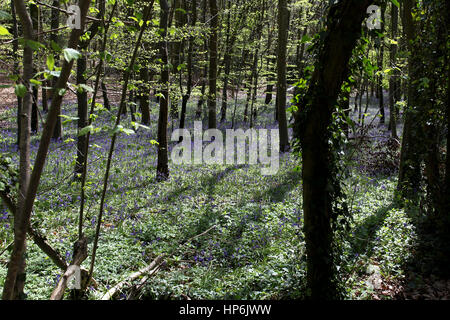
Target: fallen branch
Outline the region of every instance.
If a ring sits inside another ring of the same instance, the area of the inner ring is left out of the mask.
[[[109,300],[115,296],[119,290],[123,288],[128,282],[131,282],[135,280],[141,276],[145,274],[148,274],[148,276],[152,275],[156,272],[163,261],[165,254],[159,256],[154,260],[150,263],[150,265],[132,274],[127,278],[109,290],[108,291],[101,299],[102,300]]]
[[[88,257],[87,250],[87,239],[84,237],[79,240],[75,242],[73,255],[74,257],[72,262],[66,270],[60,279],[57,286],[51,295],[50,300],[61,300],[68,285],[68,281],[75,273],[80,267],[81,263]]]

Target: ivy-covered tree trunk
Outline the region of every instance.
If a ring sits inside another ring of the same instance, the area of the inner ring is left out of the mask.
[[[401,150],[398,184],[397,189],[403,197],[411,199],[417,195],[418,185],[421,180],[421,165],[425,151],[424,146],[422,127],[418,124],[422,115],[421,104],[419,101],[418,79],[418,75],[421,64],[421,58],[419,52],[415,46],[414,42],[416,38],[416,28],[412,14],[413,14],[414,0],[403,0],[403,22],[406,39],[410,53],[408,64],[408,69],[409,79],[407,91],[407,99],[408,105],[405,111],[406,115],[405,120]]]
[[[343,0],[332,6],[328,15],[326,31],[321,41],[321,46],[316,67],[307,94],[298,105],[299,110],[295,115],[295,134],[300,140],[302,152],[303,203],[304,219],[304,230],[306,243],[308,295],[313,299],[332,299],[337,297],[332,249],[332,221],[334,217],[333,206],[337,190],[332,188],[338,188],[333,181],[334,154],[329,145],[330,131],[332,116],[342,84],[348,73],[348,63],[357,40],[361,32],[361,24],[366,14],[366,10],[371,1],[367,0]]]

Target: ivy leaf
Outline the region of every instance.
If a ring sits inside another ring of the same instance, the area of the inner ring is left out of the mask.
[[[63,53],[64,57],[67,62],[71,62],[72,60],[76,60],[81,57],[81,53],[78,51],[72,48],[65,48],[63,51]]]

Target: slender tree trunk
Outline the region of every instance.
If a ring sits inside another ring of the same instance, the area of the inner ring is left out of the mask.
[[[209,83],[208,106],[208,122],[209,128],[216,128],[217,124],[216,116],[217,84],[217,56],[218,36],[218,32],[219,20],[218,13],[217,0],[209,0],[211,17],[211,33],[209,45],[209,52],[210,56],[209,65]]]
[[[383,86],[382,84],[383,80],[383,76],[380,74],[378,77],[378,82],[377,87],[379,103],[380,117],[380,124],[385,124],[385,116],[384,99]],[[378,62],[378,70],[383,73],[384,57],[384,46],[383,41],[384,40],[380,39],[379,53]],[[384,33],[385,25],[385,14],[386,6],[382,4],[381,13],[381,28],[380,33]]]
[[[231,18],[231,14],[232,13],[228,12],[227,17],[226,27],[225,54],[224,58],[225,68],[223,83],[222,97],[221,116],[220,122],[224,122],[226,119],[226,115],[228,99],[228,86],[229,76],[231,69],[231,52],[232,50],[230,40]],[[227,1],[227,5],[231,2]]]
[[[206,86],[206,80],[208,76],[208,67],[205,63],[205,66],[203,70],[203,75],[201,81],[202,85],[201,90],[201,95],[198,101],[196,113],[195,117],[196,119],[200,119],[202,115],[203,110],[203,106],[205,98]],[[206,16],[207,10],[208,0],[203,0],[203,11],[202,22],[206,24]],[[208,46],[206,40],[205,41],[204,46],[204,50],[206,53],[205,60],[209,59],[208,58]]]
[[[30,141],[33,92],[30,80],[33,76],[33,51],[30,46],[25,46],[23,54],[23,84],[27,89],[21,105],[20,116],[20,132],[19,153],[19,182],[18,205],[19,210],[14,219],[14,240],[13,255],[17,257],[14,262],[11,258],[8,268],[8,274],[5,280],[3,295],[3,299],[22,299],[26,275],[26,262],[25,258],[26,244],[26,231],[23,230],[21,224],[25,216],[22,214],[25,202],[25,196],[28,189],[30,178]],[[21,1],[15,1],[15,8],[20,19],[23,29],[23,33],[26,40],[35,40],[35,31],[33,25],[33,21],[28,13],[24,3]]]
[[[77,90],[77,102],[78,132],[82,129],[88,126],[88,100],[87,91],[81,88]],[[78,135],[77,138],[77,155],[75,167],[75,174],[82,174],[83,170],[84,161],[86,154],[85,146],[86,144],[87,135]],[[85,54],[81,54],[83,55],[77,60],[77,76],[76,80],[78,85],[87,85],[86,81],[85,74],[87,70],[87,59]]]
[[[58,0],[54,0],[52,4],[53,7],[51,11],[51,29],[58,29],[59,27],[60,12],[57,10],[59,7],[59,2]],[[60,109],[57,117],[52,138],[57,139],[62,137],[62,124],[60,114]],[[52,33],[51,32],[50,40],[57,44],[59,44],[59,40],[58,36],[56,32]],[[55,93],[54,91],[56,84],[58,80],[55,76],[52,81],[52,100]]]
[[[286,113],[286,92],[287,88],[286,81],[286,64],[287,44],[289,28],[289,18],[290,14],[287,5],[287,0],[278,0],[278,43],[277,54],[278,52],[277,61],[277,85],[276,108],[278,116],[280,144],[280,152],[286,152],[289,148],[289,142]]]
[[[148,67],[142,67],[140,70],[140,77],[143,84],[141,88],[140,97],[140,107],[142,115],[142,122],[145,126],[150,124],[150,117],[149,96],[149,86],[148,88],[149,82],[149,72]],[[145,65],[148,63],[146,60]]]
[[[104,82],[105,81],[101,81],[101,86],[103,101],[104,106],[107,110],[111,110],[110,103],[108,97],[108,93],[107,88]]]
[[[389,82],[389,96],[390,118],[389,127],[391,131],[391,135],[394,139],[398,139],[397,128],[397,113],[396,109],[397,97],[397,91],[401,88],[398,88],[398,72],[396,69],[397,65],[396,61],[397,57],[397,49],[398,45],[395,43],[390,44],[390,68],[394,69],[393,73],[390,77]],[[397,38],[398,22],[398,8],[393,2],[391,8],[391,37],[395,42]]]
[[[161,39],[160,48],[160,54],[162,62],[161,79],[161,90],[162,96],[160,99],[160,105],[158,125],[158,155],[156,179],[159,181],[167,180],[169,178],[168,157],[168,149],[167,126],[168,117],[169,97],[169,72],[168,63],[167,40],[166,38],[168,26],[169,5],[166,0],[160,0],[161,9],[160,20]]]
[[[15,219],[15,237],[13,250],[10,261],[8,265],[8,270],[4,285],[3,295],[3,299],[13,299],[14,288],[19,269],[25,250],[26,235],[29,225],[34,202],[39,184],[41,175],[45,162],[52,134],[56,124],[62,100],[62,96],[58,94],[59,90],[65,88],[73,65],[73,60],[69,62],[64,61],[58,81],[55,88],[51,106],[43,129],[38,151],[26,192],[21,191],[22,195],[26,195],[19,205],[18,215],[19,219]],[[21,21],[26,39],[34,39],[31,19],[26,10],[25,4],[23,0],[15,0],[16,9]],[[71,33],[68,45],[69,48],[77,48],[81,30],[74,29]],[[28,58],[24,68],[24,79],[30,79],[32,68],[32,52],[26,54]],[[82,27],[90,4],[90,0],[80,0],[81,23]],[[31,99],[27,106],[23,107],[22,115],[27,108],[31,108]],[[25,122],[24,126],[28,126]],[[30,116],[28,113],[28,120]],[[20,139],[27,139],[23,137]],[[28,69],[26,73],[25,69]]]
[[[14,39],[13,42],[13,49],[14,69],[15,75],[19,75],[20,71],[19,70],[19,63],[18,52],[19,48],[17,39],[19,34],[18,30],[18,26],[15,7],[14,4],[14,0],[11,0],[10,7],[11,5],[11,11],[13,24],[12,28],[12,34]],[[17,146],[20,146],[21,120],[21,112],[22,98],[17,95],[17,138],[16,142]]]

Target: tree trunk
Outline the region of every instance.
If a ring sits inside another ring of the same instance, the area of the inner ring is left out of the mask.
[[[421,65],[421,58],[419,53],[413,44],[416,34],[414,22],[412,17],[414,0],[404,0],[403,5],[403,23],[408,45],[408,49],[410,53],[408,64],[408,70],[409,78],[407,94],[408,105],[405,111],[406,115],[403,133],[398,182],[397,189],[403,197],[411,199],[417,196],[417,186],[421,179],[421,164],[423,159],[424,149],[424,145],[421,139],[423,133],[419,125],[421,112],[418,100],[418,69]]]
[[[210,56],[209,63],[209,83],[208,106],[208,124],[209,128],[216,128],[216,104],[217,82],[217,57],[218,35],[218,28],[219,22],[218,13],[217,0],[209,0],[211,17],[211,33],[209,45],[209,52]]]
[[[333,168],[333,153],[328,143],[331,133],[329,129],[332,119],[332,115],[342,84],[348,73],[348,63],[361,31],[361,24],[366,14],[366,10],[371,1],[367,0],[344,0],[332,5],[327,20],[327,31],[322,42],[323,46],[319,52],[318,61],[307,93],[299,105],[299,110],[305,110],[306,115],[295,114],[295,133],[301,144],[303,165],[302,171],[303,187],[304,230],[306,242],[307,268],[307,281],[309,289],[309,294],[312,299],[334,299],[337,295],[331,246],[332,242],[332,232],[331,223],[335,215],[333,208],[334,194],[332,190]]]
[[[16,13],[14,2],[14,0],[11,0],[10,7],[11,5],[11,12],[13,23],[12,30],[12,34],[14,39],[12,43],[13,43],[13,50],[14,68],[15,75],[19,75],[19,63],[18,52],[19,48],[18,43],[18,34],[19,36],[18,27]],[[17,146],[20,146],[21,120],[21,112],[22,98],[17,95],[17,138],[16,142]]]
[[[377,87],[379,103],[380,117],[380,124],[385,124],[385,119],[384,98],[383,87],[382,82],[383,84],[383,77],[381,73],[378,77],[378,82]],[[379,72],[383,72],[384,52],[384,45],[382,37],[378,40],[380,41],[379,49],[378,64],[378,68]],[[381,28],[380,33],[384,33],[385,25],[385,14],[386,6],[382,4],[381,13]]]
[[[59,115],[62,98],[58,93],[59,90],[65,88],[73,65],[73,60],[70,62],[64,61],[58,81],[55,88],[51,106],[43,130],[33,169],[26,192],[21,195],[26,195],[21,201],[19,198],[19,206],[18,215],[19,219],[15,219],[15,239],[7,274],[4,285],[3,298],[8,300],[14,298],[13,292],[20,265],[25,251],[26,234],[29,226],[31,214],[33,206],[47,154],[51,138]],[[34,39],[31,19],[26,10],[25,4],[23,0],[15,0],[16,9],[21,21],[24,31],[24,35],[26,39]],[[81,30],[74,29],[71,33],[68,45],[69,48],[77,48]],[[28,57],[24,67],[27,71],[24,75],[23,79],[30,79],[32,70],[32,54],[31,50],[24,55]],[[90,4],[90,0],[80,0],[81,18],[82,27]],[[23,108],[22,113],[31,107],[31,99]],[[25,159],[21,159],[22,165],[26,168]],[[23,124],[26,128],[29,122]],[[25,141],[26,137],[20,137]],[[24,171],[20,174],[25,176]],[[26,152],[22,148],[21,152]],[[28,114],[28,120],[31,114]]]
[[[287,5],[287,0],[278,0],[278,28],[277,67],[277,90],[276,103],[277,117],[279,125],[280,149],[281,152],[285,152],[289,150],[288,132],[286,114],[286,64],[287,44],[289,28],[289,18],[290,14]]]
[[[391,135],[394,139],[398,139],[397,128],[397,113],[396,109],[397,97],[398,93],[396,92],[401,88],[398,88],[398,79],[399,75],[396,69],[397,63],[396,64],[398,45],[395,43],[391,43],[390,48],[390,68],[394,69],[393,73],[390,77],[389,82],[389,103],[390,113],[389,128],[391,131]],[[391,36],[392,40],[397,41],[398,19],[398,7],[392,2],[391,9]]]
[[[51,10],[51,29],[59,29],[59,20],[60,16],[59,7],[59,0],[54,0],[52,4],[53,8]],[[62,137],[62,124],[60,114],[60,109],[57,116],[56,122],[53,133],[53,139],[57,139]],[[50,37],[50,40],[59,45],[59,39],[57,33],[53,32]],[[52,80],[52,91],[51,95],[53,100],[55,93],[54,91],[57,81],[58,83],[58,78],[54,77]],[[57,66],[57,63],[54,65]]]
[[[77,91],[77,111],[78,123],[77,121],[78,132],[79,132],[88,125],[88,98],[86,90],[80,88]],[[85,147],[86,143],[87,135],[78,135],[77,138],[77,155],[75,167],[75,174],[82,174],[86,153]],[[87,70],[87,59],[85,54],[81,54],[83,55],[77,60],[77,76],[76,80],[78,85],[87,85],[86,81],[85,74]]]
[[[159,116],[158,125],[158,155],[156,179],[159,181],[167,180],[169,178],[168,157],[168,149],[167,126],[168,118],[169,96],[169,74],[168,61],[167,40],[166,38],[168,26],[168,22],[169,8],[167,0],[160,0],[161,9],[160,20],[160,36],[162,37],[160,45],[160,54],[162,62],[161,79],[161,92]]]

